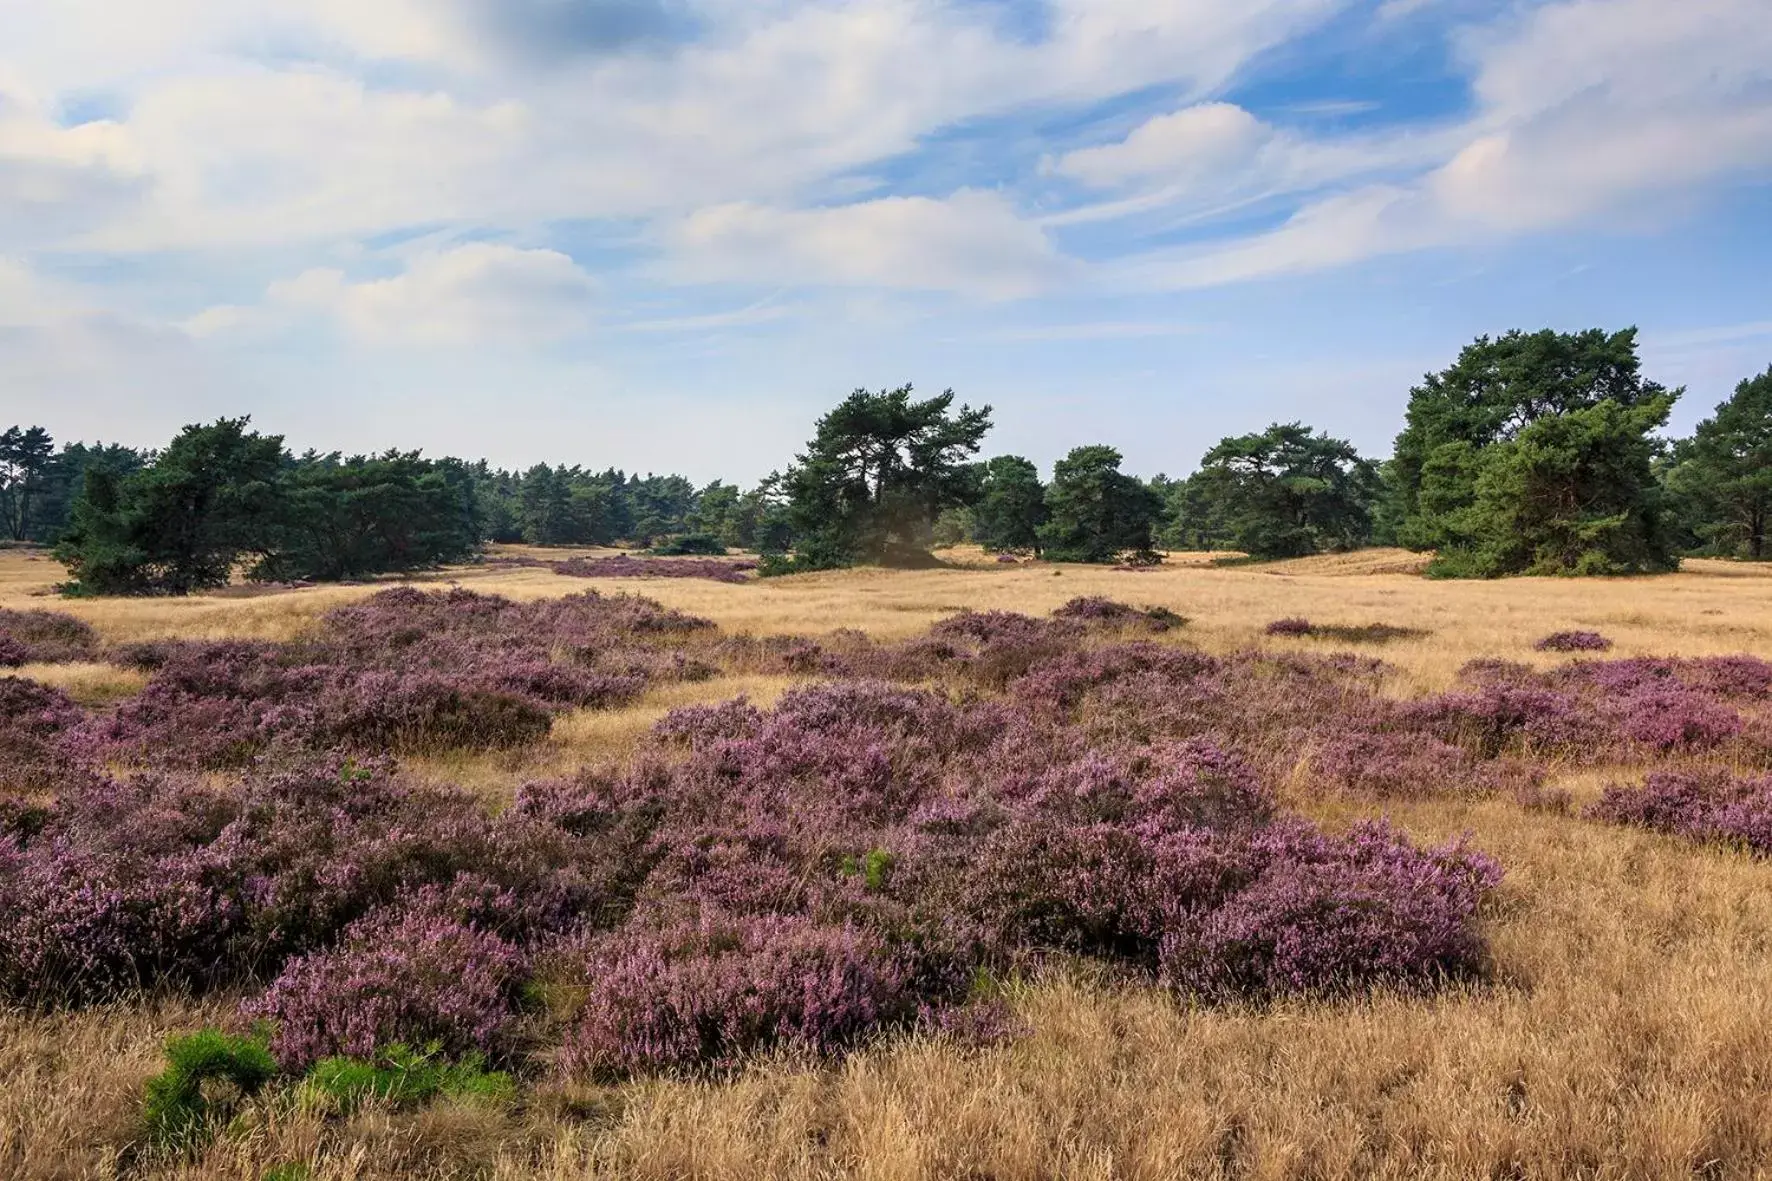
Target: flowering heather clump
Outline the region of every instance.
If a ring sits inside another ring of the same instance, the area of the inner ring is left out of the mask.
[[[1772,853],[1772,776],[1738,777],[1716,770],[1698,772],[1652,771],[1640,788],[1614,784],[1584,813],[1591,818],[1680,835],[1695,840],[1739,843],[1761,854]]]
[[[567,1036],[561,1063],[571,1073],[607,1077],[636,1072],[734,1065],[750,1054],[783,1045],[829,1054],[855,1045],[883,1029],[909,1026],[919,1016],[919,995],[913,978],[880,935],[851,925],[822,925],[798,916],[753,915],[666,928],[656,934],[612,936],[593,941],[585,952],[584,971],[591,997]]]
[[[1312,755],[1311,770],[1318,779],[1350,794],[1381,798],[1419,798],[1487,790],[1490,784],[1485,765],[1464,748],[1426,735],[1353,730],[1327,736]]]
[[[39,610],[23,611],[0,609],[0,667],[16,667],[30,663],[66,663],[93,659],[97,649],[97,636],[89,624],[66,614]]]
[[[74,763],[67,735],[85,716],[78,706],[60,690],[17,676],[0,677],[0,798],[8,791],[47,790],[69,773]]]
[[[611,708],[634,701],[653,680],[705,680],[715,669],[680,650],[683,642],[713,625],[637,597],[588,594],[526,605],[460,590],[432,593],[397,587],[331,613],[315,635],[287,644],[236,641],[139,645],[119,655],[153,674],[143,692],[92,726],[92,736],[119,758],[208,769],[238,767],[272,751],[483,749],[522,746],[546,735],[556,713],[568,708]]]
[[[1468,972],[1484,954],[1473,921],[1482,898],[1502,880],[1495,861],[1458,843],[1421,851],[1383,823],[1362,823],[1344,838],[1331,838],[1299,822],[1279,823],[1256,840],[1268,863],[1254,882],[1216,910],[1190,913],[1164,936],[1161,973],[1172,984],[1208,995],[1264,996],[1287,993],[1328,993],[1381,981],[1397,986],[1430,986],[1446,976]]]
[[[1269,622],[1264,629],[1264,633],[1270,636],[1293,637],[1310,636],[1313,632],[1313,626],[1309,620],[1298,617],[1290,617]]]
[[[1546,652],[1560,652],[1607,651],[1613,647],[1612,641],[1597,632],[1577,630],[1555,632],[1537,641],[1534,646],[1536,650]]]
[[[1114,630],[1137,629],[1160,633],[1185,625],[1185,618],[1166,608],[1159,607],[1139,609],[1099,596],[1074,598],[1052,613],[1054,618]]]
[[[1443,742],[1463,746],[1481,758],[1494,758],[1509,752],[1542,755],[1580,754],[1604,747],[1609,733],[1590,709],[1573,696],[1548,689],[1489,683],[1470,693],[1450,693],[1406,703],[1394,711],[1398,728],[1427,734]]]
[[[368,1057],[378,1048],[397,1043],[435,1046],[453,1058],[478,1053],[498,1059],[511,1052],[518,989],[528,976],[527,956],[501,936],[452,914],[446,896],[431,888],[408,906],[375,912],[349,927],[336,947],[292,960],[264,996],[246,1006],[248,1014],[273,1021],[272,1051],[285,1070],[300,1071],[321,1058],[337,1055]]]
[[[1642,690],[1625,697],[1608,700],[1603,708],[1622,733],[1634,740],[1661,751],[1680,749],[1702,750],[1714,747],[1735,736],[1742,728],[1742,719],[1735,710],[1696,693],[1679,688]]]
[[[574,558],[552,564],[553,571],[563,576],[589,578],[697,578],[732,583],[749,582],[748,573],[758,568],[756,562],[713,559],[669,558],[639,559],[622,555],[600,558]]]

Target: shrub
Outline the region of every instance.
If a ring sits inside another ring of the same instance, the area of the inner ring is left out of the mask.
[[[1432,633],[1424,629],[1381,623],[1360,625],[1313,625],[1308,634],[1347,643],[1384,644],[1399,640],[1424,638]]]
[[[369,915],[347,929],[338,947],[292,960],[266,994],[248,1005],[249,1014],[271,1020],[275,1030],[269,1047],[285,1069],[297,1070],[319,1059],[339,1054],[362,1059],[397,1043],[426,1044],[455,1057],[475,1053],[501,1058],[510,1052],[517,991],[527,978],[527,957],[500,936],[450,914],[445,898],[430,890],[415,904]]]
[[[71,776],[77,759],[69,741],[70,732],[84,719],[84,712],[61,691],[22,677],[0,676],[0,797],[7,791],[48,790]]]
[[[764,915],[702,922],[655,933],[628,932],[591,944],[583,963],[590,998],[569,1033],[561,1062],[570,1073],[609,1077],[630,1072],[731,1066],[758,1052],[785,1045],[825,1054],[850,1047],[886,1027],[912,1025],[918,1016],[920,999],[903,964],[879,935],[853,927],[826,927],[798,917]]]
[[[227,1111],[226,1103],[214,1099],[214,1082],[229,1084],[240,1097],[255,1095],[276,1075],[276,1065],[264,1045],[257,1039],[232,1036],[210,1029],[170,1039],[166,1046],[167,1068],[146,1082],[144,1113],[147,1141],[158,1149],[180,1150],[195,1147],[208,1138],[214,1117]]]
[[[1099,596],[1074,598],[1053,612],[1053,618],[1094,626],[1117,630],[1138,629],[1154,632],[1164,632],[1185,625],[1185,618],[1166,608],[1159,607],[1139,609]]]
[[[67,614],[40,610],[24,611],[0,609],[0,667],[16,667],[30,663],[65,663],[94,659],[98,646],[96,634],[89,624]]]
[[[1309,620],[1297,617],[1290,617],[1270,622],[1264,629],[1264,633],[1270,636],[1291,637],[1300,637],[1312,635],[1314,630]]]
[[[1298,823],[1279,825],[1256,839],[1267,864],[1254,882],[1219,908],[1189,915],[1166,934],[1162,951],[1162,975],[1175,988],[1210,995],[1268,996],[1286,993],[1333,993],[1379,981],[1403,987],[1428,987],[1445,977],[1474,974],[1481,967],[1483,948],[1472,924],[1483,896],[1500,882],[1501,873],[1494,861],[1457,843],[1421,851],[1381,823],[1358,824],[1345,840],[1335,840]]]
[[[650,552],[658,556],[725,556],[727,548],[718,537],[707,533],[689,533],[665,540],[653,546]]]
[[[1612,641],[1599,633],[1591,631],[1570,630],[1553,633],[1542,638],[1533,645],[1535,649],[1542,652],[1558,652],[1607,651],[1613,647]]]
[[[1652,771],[1641,786],[1612,785],[1584,813],[1591,818],[1684,836],[1692,840],[1738,843],[1761,854],[1772,853],[1772,775],[1746,779],[1715,770],[1702,772]]]

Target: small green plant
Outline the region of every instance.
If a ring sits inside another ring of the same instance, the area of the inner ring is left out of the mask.
[[[254,1095],[277,1074],[277,1067],[261,1036],[238,1037],[209,1029],[170,1039],[165,1050],[169,1066],[146,1083],[144,1112],[148,1142],[156,1148],[175,1150],[196,1146],[208,1138],[213,1120],[240,1099]]]
[[[365,1102],[373,1100],[396,1106],[418,1106],[441,1095],[496,1100],[508,1099],[515,1090],[508,1074],[484,1070],[484,1061],[475,1055],[454,1064],[443,1059],[435,1044],[419,1051],[398,1042],[378,1049],[372,1059],[333,1057],[316,1062],[303,1084],[302,1097],[305,1103],[349,1115]]]
[[[862,877],[868,891],[877,892],[884,888],[889,874],[896,860],[893,854],[882,848],[874,848],[860,857],[846,854],[840,867],[845,875]]]

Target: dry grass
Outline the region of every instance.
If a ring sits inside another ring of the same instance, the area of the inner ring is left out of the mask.
[[[307,1162],[313,1181],[382,1178],[901,1178],[1748,1178],[1772,1173],[1772,863],[1492,801],[1393,803],[1392,818],[1424,839],[1470,831],[1509,868],[1508,886],[1490,925],[1494,983],[1429,999],[1401,997],[1256,1010],[1185,1008],[1158,994],[1060,974],[1017,991],[1033,1035],[997,1050],[967,1051],[924,1039],[884,1045],[829,1069],[775,1060],[724,1083],[650,1082],[612,1090],[541,1091],[513,1110],[448,1104],[417,1114],[373,1112],[333,1125],[276,1103],[252,1109],[201,1159],[135,1163],[132,1175],[209,1181],[255,1178],[280,1163]],[[1682,575],[1635,581],[1440,584],[1384,571],[1398,554],[1233,569],[1177,568],[1144,575],[1037,565],[897,573],[859,571],[743,586],[681,582],[618,583],[741,630],[817,632],[847,625],[900,637],[959,607],[1045,611],[1080,593],[1167,606],[1195,619],[1187,636],[1216,650],[1252,643],[1267,620],[1301,614],[1319,623],[1395,623],[1435,633],[1382,649],[1421,688],[1439,687],[1476,654],[1544,662],[1529,646],[1547,631],[1586,626],[1613,637],[1620,653],[1772,652],[1772,572],[1698,562]],[[134,1099],[167,1031],[192,1027],[226,1010],[168,1002],[52,1018],[0,1013],[0,1178],[113,1177],[134,1133]],[[629,711],[571,717],[545,747],[503,764],[494,757],[422,763],[423,772],[499,792],[521,777],[624,756],[647,726],[672,705],[745,693],[767,702],[791,683],[779,678],[730,678],[657,690]],[[293,634],[326,606],[365,592],[344,588],[252,598],[74,605],[112,639],[164,634]],[[462,572],[463,584],[528,598],[600,585],[528,569]],[[16,555],[0,555],[0,604],[30,588]],[[1301,799],[1294,804],[1333,825],[1360,815],[1359,806]],[[103,683],[84,665],[58,673],[70,687]],[[1605,776],[1590,772],[1567,784],[1583,797]]]
[[[998,566],[974,550],[951,551],[956,567],[924,571],[855,570],[735,584],[698,580],[573,579],[540,568],[467,567],[429,578],[524,600],[584,591],[639,593],[715,621],[731,632],[816,634],[853,626],[883,640],[915,635],[943,616],[965,608],[1045,613],[1078,595],[1102,595],[1136,604],[1165,606],[1191,618],[1186,640],[1218,652],[1264,643],[1322,650],[1337,646],[1325,640],[1267,641],[1260,630],[1274,619],[1300,615],[1320,624],[1356,625],[1379,622],[1425,630],[1428,636],[1385,645],[1382,657],[1401,668],[1410,692],[1447,688],[1461,665],[1476,656],[1497,656],[1543,665],[1560,658],[1534,652],[1531,644],[1552,631],[1576,628],[1599,630],[1617,642],[1616,655],[1677,652],[1694,655],[1746,652],[1772,657],[1772,569],[1718,561],[1690,561],[1679,575],[1634,579],[1521,579],[1473,583],[1430,582],[1403,571],[1420,567],[1418,555],[1384,550],[1255,566],[1212,568],[1206,555],[1175,555],[1170,565],[1146,573],[1040,563]],[[332,587],[234,597],[46,603],[38,595],[60,578],[60,567],[13,552],[0,552],[0,607],[50,606],[85,618],[113,643],[166,636],[289,638],[332,607],[373,593],[375,587]]]

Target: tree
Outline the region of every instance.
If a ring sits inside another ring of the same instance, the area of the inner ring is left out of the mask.
[[[14,425],[0,435],[0,529],[12,541],[24,541],[29,538],[35,500],[42,494],[53,467],[54,448],[53,439],[45,429],[35,426],[23,429]]]
[[[1731,398],[1717,406],[1715,414],[1698,425],[1692,438],[1676,445],[1667,483],[1689,528],[1707,552],[1743,556],[1758,561],[1770,557],[1767,535],[1772,522],[1772,369],[1738,384]]]
[[[305,456],[286,473],[279,491],[277,520],[271,550],[251,572],[261,579],[308,579],[334,581],[391,571],[406,571],[464,560],[478,550],[481,527],[472,475],[463,464],[425,461],[418,453],[389,452],[379,456],[342,459],[338,454]]]
[[[185,593],[226,584],[243,556],[266,557],[275,527],[279,478],[285,461],[281,438],[248,431],[249,418],[186,427],[148,468],[120,477],[103,467],[88,470],[83,496],[75,503],[71,528],[55,552],[72,573],[74,593]]]
[[[990,407],[952,409],[955,394],[950,390],[934,398],[913,402],[911,385],[875,393],[860,388],[817,422],[813,440],[780,480],[794,537],[793,562],[775,561],[765,567],[776,572],[837,567],[860,562],[911,565],[927,563],[931,526],[943,509],[968,505],[977,499],[979,479],[976,467],[970,463],[990,425]]]
[[[1038,556],[1042,549],[1039,530],[1047,519],[1046,489],[1039,477],[1038,467],[1021,456],[1005,455],[990,459],[983,467],[981,497],[972,510],[972,538],[981,546],[1000,551],[1029,551]]]
[[[1056,561],[1109,563],[1125,553],[1145,556],[1152,553],[1152,529],[1163,504],[1157,494],[1140,481],[1118,470],[1123,456],[1113,447],[1099,445],[1076,448],[1054,466],[1054,477],[1046,496],[1048,519],[1037,531],[1046,556]]]
[[[1280,558],[1351,549],[1368,542],[1371,530],[1371,506],[1379,487],[1376,464],[1361,458],[1350,443],[1314,432],[1301,423],[1275,424],[1262,433],[1226,438],[1205,455],[1193,484],[1196,494],[1215,503],[1229,531],[1232,544],[1254,557]]]
[[[1430,571],[1440,575],[1493,576],[1520,573],[1620,573],[1668,569],[1675,563],[1652,466],[1657,446],[1648,435],[1664,423],[1678,392],[1642,378],[1634,328],[1609,334],[1598,329],[1568,335],[1552,331],[1479,338],[1443,373],[1429,376],[1411,392],[1407,421],[1389,468],[1392,501],[1383,515],[1403,545],[1440,551]]]
[[[1478,337],[1445,372],[1429,375],[1411,392],[1405,429],[1397,439],[1390,469],[1393,503],[1387,509],[1401,543],[1420,550],[1461,543],[1453,524],[1474,504],[1485,448],[1514,438],[1536,421],[1610,401],[1627,408],[1653,402],[1669,392],[1641,376],[1634,328],[1608,334],[1600,329],[1568,334],[1547,330],[1529,334],[1514,330],[1498,338]]]
[[[1208,551],[1230,547],[1233,543],[1231,526],[1227,518],[1224,492],[1218,485],[1221,472],[1196,472],[1187,478],[1178,480],[1159,474],[1148,483],[1163,505],[1157,528],[1157,541],[1167,549]]]
[[[1630,407],[1607,398],[1591,406],[1539,418],[1510,439],[1484,449],[1472,505],[1460,511],[1448,527],[1460,541],[1441,550],[1428,573],[1444,577],[1492,577],[1515,574],[1611,575],[1668,571],[1677,568],[1653,471],[1657,445],[1649,433],[1665,423],[1674,396],[1668,395]]]

